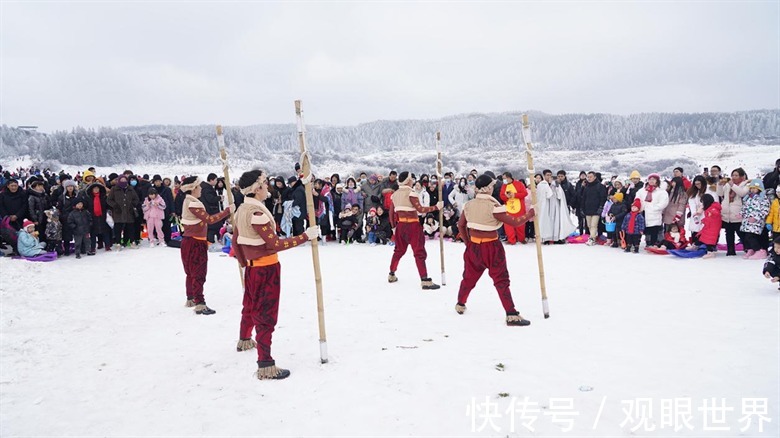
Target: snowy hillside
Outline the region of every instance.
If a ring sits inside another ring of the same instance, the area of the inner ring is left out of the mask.
[[[472,294],[465,316],[453,311],[462,265],[463,245],[446,244],[446,266],[450,283],[438,291],[421,292],[410,253],[402,260],[397,284],[385,282],[392,247],[326,245],[321,251],[330,364],[319,364],[316,306],[309,246],[282,253],[282,297],[273,353],[279,365],[291,368],[292,376],[283,382],[259,382],[253,377],[257,352],[235,352],[242,296],[235,260],[211,252],[205,294],[215,316],[196,316],[184,306],[184,281],[178,249],[146,248],[41,264],[0,258],[0,353],[0,436],[249,436],[746,436],[777,437],[780,433],[780,292],[760,275],[761,262],[722,257],[711,260],[684,260],[663,256],[625,254],[609,248],[574,245],[544,247],[551,318],[542,319],[534,246],[506,247],[517,309],[533,323],[529,328],[506,327],[500,302],[486,274]],[[428,242],[428,268],[438,282],[438,242]],[[759,415],[746,415],[754,401],[772,422],[759,422]]]

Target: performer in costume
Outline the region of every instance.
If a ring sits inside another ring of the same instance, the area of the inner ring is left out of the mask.
[[[435,206],[423,207],[419,200],[419,195],[412,190],[413,181],[409,172],[405,171],[400,173],[398,178],[400,182],[399,189],[394,192],[391,198],[394,216],[398,219],[394,236],[395,244],[393,255],[391,261],[388,282],[393,283],[398,280],[395,274],[399,261],[407,251],[407,247],[411,245],[419,275],[421,279],[422,290],[432,290],[441,288],[428,277],[426,263],[427,254],[425,248],[425,238],[422,227],[418,219],[418,213],[426,214],[443,208],[443,201],[439,201]]]
[[[195,313],[201,315],[210,315],[217,312],[209,308],[206,304],[203,292],[207,274],[208,253],[207,226],[223,220],[228,216],[233,205],[214,215],[209,215],[199,198],[201,191],[201,180],[197,176],[186,177],[182,182],[180,189],[186,196],[183,203],[181,223],[183,227],[184,238],[182,238],[180,251],[186,277],[187,307],[195,307]]]
[[[503,173],[503,184],[500,191],[500,197],[505,203],[507,212],[510,216],[521,217],[526,213],[525,199],[528,194],[525,184],[521,181],[514,180],[510,172]],[[507,238],[507,243],[511,245],[517,243],[526,244],[525,226],[518,227],[508,224],[504,224],[504,228]]]
[[[268,195],[267,177],[259,169],[243,173],[239,181],[241,192],[245,197],[235,216],[234,232],[236,257],[244,268],[244,283],[245,287],[238,345],[236,350],[243,351],[258,346],[258,379],[284,379],[290,375],[290,371],[276,367],[275,362],[271,355],[271,345],[272,335],[277,321],[280,295],[280,266],[277,253],[297,246],[318,236],[318,229],[315,225],[305,230],[304,234],[286,239],[278,239],[276,232],[276,224],[272,214],[263,203]],[[256,342],[251,340],[253,326],[256,331]]]
[[[530,325],[530,321],[523,319],[515,308],[509,287],[510,281],[506,263],[505,252],[496,232],[503,224],[516,229],[535,216],[533,209],[521,216],[508,214],[506,208],[490,195],[493,191],[494,179],[484,174],[476,180],[477,196],[466,204],[458,224],[459,232],[467,246],[464,255],[464,272],[458,295],[458,301],[455,308],[457,313],[462,314],[466,311],[466,300],[486,268],[493,281],[506,313],[506,325],[511,326],[523,326]]]

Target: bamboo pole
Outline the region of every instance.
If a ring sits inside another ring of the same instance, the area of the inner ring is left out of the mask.
[[[442,157],[442,151],[440,142],[441,138],[440,132],[436,131],[437,164],[438,188],[439,201],[443,202],[443,179],[442,170],[443,166]],[[443,209],[439,209],[439,221],[440,227],[439,232],[440,254],[441,278],[441,282],[442,286],[446,285],[445,261],[444,256],[444,237],[443,214]]]
[[[528,163],[527,167],[529,174],[532,202],[536,213],[536,218],[534,222],[535,237],[538,266],[543,309],[545,319],[549,318],[549,311],[542,252],[542,246],[540,230],[540,223],[539,206],[536,194],[535,172],[533,160],[530,127],[527,114],[523,114],[522,118],[523,128],[522,134],[526,147],[525,151]]]
[[[222,126],[217,124],[216,128],[218,145],[220,150],[220,156],[222,163],[223,171],[225,182],[225,189],[227,192],[227,196],[229,205],[234,205],[234,201],[231,189],[229,173],[229,169]],[[238,266],[240,279],[242,286],[242,290],[244,287],[244,272],[239,261]],[[232,210],[230,213],[230,220],[231,224],[235,229],[234,213]],[[231,244],[235,244],[234,239]]]
[[[316,226],[316,221],[313,198],[313,190],[311,178],[311,164],[307,149],[305,137],[305,128],[301,104],[301,100],[295,100],[295,109],[298,128],[298,136],[299,144],[302,155],[301,169],[305,178],[307,176],[309,180],[305,185],[306,202],[308,215],[309,226]],[[313,239],[311,242],[313,266],[315,279],[318,315],[320,350],[320,359],[323,364],[328,362],[326,334],[325,329],[323,295],[318,243],[317,239]]]

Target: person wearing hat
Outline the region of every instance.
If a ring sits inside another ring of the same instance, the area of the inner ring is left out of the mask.
[[[663,226],[663,212],[669,202],[669,197],[667,192],[660,188],[661,181],[660,174],[653,173],[648,176],[647,183],[643,188],[636,192],[636,196],[635,200],[639,200],[641,205],[641,209],[644,213],[645,227],[645,241],[646,247],[656,246],[662,236]]]
[[[81,259],[81,254],[86,253],[89,255],[95,255],[88,243],[90,236],[90,232],[92,224],[92,214],[88,211],[84,209],[84,200],[79,197],[76,201],[71,212],[68,217],[67,226],[72,233],[75,245],[74,250],[77,259]]]
[[[111,209],[112,216],[114,223],[113,234],[114,232],[114,242],[116,249],[121,250],[124,244],[130,243],[132,248],[138,248],[134,240],[135,235],[134,230],[134,226],[137,214],[136,207],[140,202],[137,193],[129,183],[129,178],[124,174],[116,177],[115,184],[110,190],[107,196],[106,200]]]
[[[60,212],[60,219],[63,224],[65,224],[62,231],[62,241],[64,245],[64,250],[63,255],[68,256],[70,253],[70,243],[73,237],[71,230],[67,225],[69,215],[73,209],[76,201],[81,196],[78,192],[78,184],[74,181],[70,179],[66,179],[62,183],[64,190],[62,194],[59,197],[56,205]]]
[[[46,253],[45,249],[46,243],[39,241],[38,237],[39,233],[35,229],[35,223],[26,219],[23,222],[22,229],[18,232],[17,249],[20,255],[24,257],[33,257]]]
[[[234,225],[235,255],[244,270],[244,295],[237,351],[245,351],[257,346],[258,358],[257,378],[263,380],[271,379],[275,380],[284,379],[290,375],[290,371],[277,367],[271,353],[272,336],[278,317],[281,267],[278,258],[278,253],[317,238],[318,230],[316,226],[309,227],[302,235],[281,240],[276,233],[276,224],[272,214],[264,204],[268,191],[268,179],[260,169],[243,173],[238,184],[245,199],[236,212]],[[253,327],[256,333],[255,342],[251,338]]]
[[[530,322],[522,317],[516,309],[511,295],[509,273],[506,263],[505,251],[498,237],[497,230],[507,224],[511,227],[519,227],[536,215],[533,209],[520,216],[507,214],[507,206],[503,206],[492,196],[495,180],[484,173],[476,179],[476,197],[465,205],[458,223],[459,233],[466,245],[464,256],[464,271],[455,308],[457,314],[465,314],[466,304],[469,295],[486,269],[493,281],[506,314],[506,326],[528,326]]]
[[[520,217],[526,213],[525,199],[528,194],[525,184],[521,181],[515,180],[509,171],[503,173],[502,178],[503,184],[500,199],[505,203],[507,212],[510,215]],[[507,237],[507,243],[511,245],[518,243],[525,244],[525,226],[514,227],[505,223],[503,227]]]
[[[641,175],[637,170],[633,170],[629,176],[629,181],[623,189],[624,197],[624,203],[627,205],[632,205],[638,191],[645,186],[641,180]]]
[[[236,208],[232,205],[217,214],[209,215],[204,205],[199,199],[203,186],[199,177],[192,176],[183,179],[181,189],[186,197],[183,202],[181,223],[183,227],[184,235],[182,239],[180,253],[186,277],[186,283],[187,307],[195,307],[195,313],[201,315],[209,315],[217,313],[206,305],[203,290],[206,279],[208,258],[208,243],[207,239],[208,225],[220,223]]]
[[[45,232],[47,220],[45,213],[51,206],[49,198],[45,193],[44,183],[40,180],[35,179],[30,185],[30,189],[28,192],[28,218],[34,222],[39,236],[44,235],[45,237]]]
[[[631,206],[630,212],[626,214],[621,225],[621,229],[626,244],[625,251],[627,253],[631,252],[638,253],[642,234],[645,229],[645,218],[640,212],[642,204],[641,200],[636,198]]]
[[[27,214],[28,204],[28,196],[25,190],[20,187],[18,181],[14,178],[10,177],[5,181],[4,190],[0,191],[0,217],[9,217],[11,226],[16,230],[20,230],[23,226],[23,222]]]
[[[93,183],[95,182],[95,175],[94,170],[85,170],[82,176],[82,180],[80,186],[78,187],[79,191],[85,191],[87,187],[88,187]]]
[[[405,171],[398,174],[399,188],[392,195],[392,207],[395,213],[390,216],[397,218],[397,222],[395,234],[395,245],[390,265],[390,271],[388,277],[388,282],[393,283],[399,281],[395,273],[401,258],[406,252],[410,245],[413,251],[417,269],[421,279],[422,290],[433,290],[441,288],[438,284],[433,283],[427,274],[426,260],[425,239],[422,226],[418,219],[418,213],[425,214],[443,209],[443,201],[439,201],[435,206],[425,206],[421,205],[418,194],[412,190],[413,181],[409,172]]]
[[[770,203],[763,192],[764,188],[762,180],[758,178],[751,181],[748,185],[749,193],[743,200],[741,213],[742,219],[740,230],[743,234],[742,240],[747,252],[744,257],[747,259],[757,259],[764,260],[767,256],[766,249],[762,243],[761,237],[765,229],[766,219],[770,211]]]

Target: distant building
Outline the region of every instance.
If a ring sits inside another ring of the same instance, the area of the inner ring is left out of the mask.
[[[18,126],[17,129],[18,129],[31,132],[36,132],[38,128],[37,126]]]

